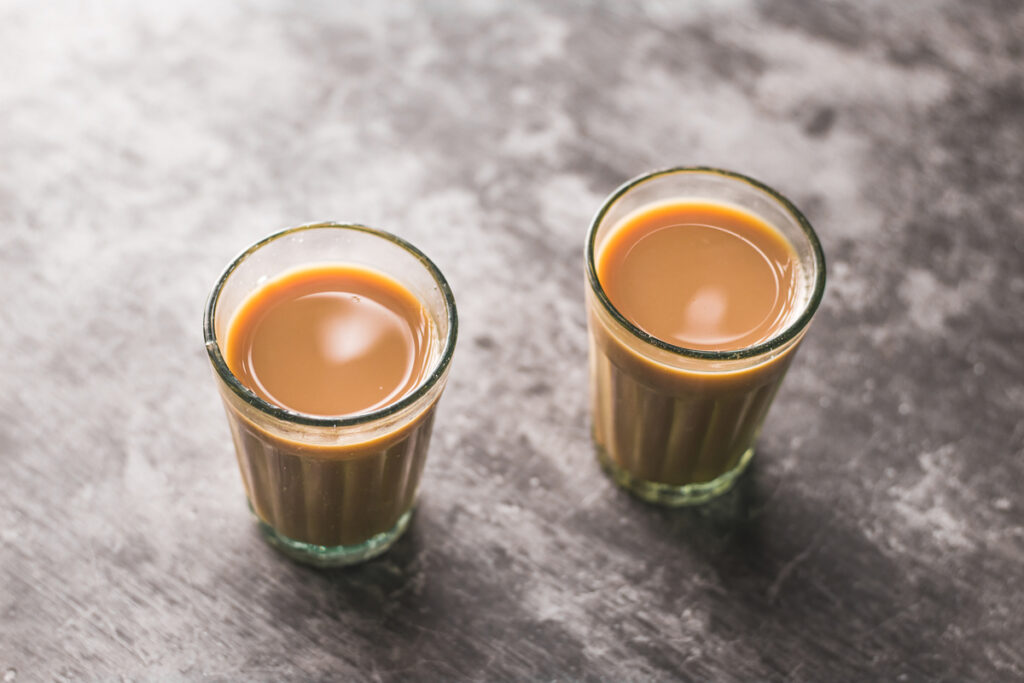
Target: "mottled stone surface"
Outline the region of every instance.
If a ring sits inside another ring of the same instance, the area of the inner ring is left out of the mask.
[[[0,13],[0,671],[1,680],[83,679],[642,680],[1024,679],[1024,148],[1024,7],[1012,1],[708,2],[425,3],[346,9],[327,2],[5,3]],[[200,339],[201,306],[220,269],[241,247],[278,228],[319,219],[355,220],[397,231],[431,254],[453,283],[464,323],[453,374],[439,413],[419,511],[409,534],[384,558],[350,571],[320,572],[289,563],[261,542],[247,513],[227,431]],[[608,482],[594,462],[588,437],[582,261],[585,226],[603,197],[628,176],[674,164],[711,164],[747,172],[788,194],[818,227],[831,265],[827,298],[770,416],[753,470],[736,494],[706,510],[666,511],[637,502]]]

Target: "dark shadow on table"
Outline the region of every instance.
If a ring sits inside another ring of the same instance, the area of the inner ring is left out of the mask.
[[[335,657],[365,673],[364,679],[397,680],[453,680],[476,676],[488,666],[487,635],[482,626],[472,638],[474,614],[486,608],[481,595],[496,578],[479,571],[479,567],[455,561],[438,548],[436,538],[428,549],[423,532],[439,525],[428,502],[421,501],[405,533],[385,554],[364,563],[342,568],[321,569],[300,564],[267,547],[276,575],[263,601],[275,620],[299,633],[307,657]],[[500,604],[501,596],[493,593],[487,597]]]
[[[771,458],[771,453],[761,453],[733,490],[706,505],[666,510],[619,492],[648,545],[667,544],[666,558],[683,555],[692,571],[705,577],[701,586],[691,591],[709,611],[711,632],[726,640],[741,639],[745,650],[759,657],[762,667],[786,679],[815,680],[836,676],[874,676],[883,671],[893,679],[906,674],[910,679],[958,676],[948,665],[948,653],[938,657],[934,648],[958,613],[957,605],[943,600],[942,592],[955,593],[947,579],[884,552],[884,541],[866,536],[871,519],[852,519],[846,510],[830,505],[827,496],[795,481],[767,482],[757,464],[759,458]],[[671,581],[685,581],[687,577],[669,573]]]

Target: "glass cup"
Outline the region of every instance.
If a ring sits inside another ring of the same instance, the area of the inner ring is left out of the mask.
[[[410,519],[427,453],[435,407],[445,386],[457,336],[457,314],[452,292],[441,272],[425,254],[407,242],[386,232],[351,224],[320,223],[287,229],[261,240],[240,254],[223,272],[210,295],[204,318],[205,343],[225,407],[248,500],[265,540],[291,557],[318,566],[341,566],[366,560],[385,552],[405,530]],[[264,282],[288,270],[326,262],[367,266],[394,277],[420,300],[433,322],[436,334],[428,377],[400,399],[379,409],[344,417],[323,417],[299,413],[265,401],[240,382],[226,364],[222,351],[231,318],[247,296]]]
[[[599,463],[616,482],[648,502],[674,506],[702,503],[729,490],[752,459],[755,443],[771,404],[822,297],[825,283],[825,261],[819,241],[807,219],[783,195],[743,175],[710,168],[674,168],[645,174],[622,185],[607,198],[591,223],[586,245],[588,332],[593,435]],[[710,351],[685,348],[662,341],[641,330],[611,303],[597,276],[596,260],[606,239],[627,215],[656,202],[688,199],[729,204],[759,216],[785,236],[797,254],[799,299],[785,326],[764,342],[737,350]]]

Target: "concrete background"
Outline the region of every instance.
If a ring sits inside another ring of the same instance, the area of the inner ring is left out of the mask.
[[[4,682],[58,679],[348,680],[986,680],[1024,678],[1024,97],[1024,10],[1019,2],[934,0],[833,2],[378,3],[383,6],[211,1],[165,3],[2,3],[0,19],[0,676]],[[389,555],[357,569],[323,573],[290,563],[261,543],[251,522],[201,339],[202,304],[220,269],[244,246],[278,228],[323,219],[353,220],[395,231],[425,249],[448,275],[459,302],[462,332],[413,527]],[[752,471],[735,494],[707,509],[672,512],[643,505],[611,485],[595,464],[588,437],[582,249],[587,222],[607,192],[641,171],[677,164],[713,164],[751,174],[790,196],[818,228],[831,266],[826,299],[769,418]]]

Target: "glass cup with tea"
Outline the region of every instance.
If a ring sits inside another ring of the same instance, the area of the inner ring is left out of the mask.
[[[600,463],[616,482],[647,501],[671,506],[701,503],[727,491],[752,460],[756,441],[774,397],[823,296],[826,266],[820,242],[806,218],[783,195],[744,175],[710,168],[674,168],[646,174],[624,184],[608,197],[591,223],[585,249],[593,438]]]
[[[428,450],[435,408],[445,386],[457,336],[457,314],[453,295],[441,271],[417,248],[390,233],[352,224],[319,223],[283,230],[249,247],[223,271],[209,298],[204,319],[205,342],[226,412],[249,505],[267,542],[296,559],[319,566],[347,565],[377,556],[393,544],[409,524]]]

